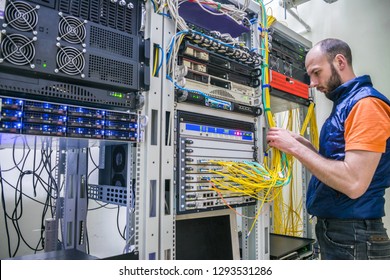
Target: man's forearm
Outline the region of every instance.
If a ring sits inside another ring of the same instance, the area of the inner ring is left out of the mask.
[[[298,135],[294,137],[296,140],[308,148],[317,153],[317,150],[316,149],[309,140],[300,135]]]
[[[295,157],[315,176],[322,182],[332,188],[348,196],[353,199],[362,195],[366,190],[372,178],[380,158],[380,154],[372,153],[371,152],[357,151],[349,152],[349,157],[341,161],[328,159],[323,157],[309,148],[301,144],[291,149],[291,154]]]

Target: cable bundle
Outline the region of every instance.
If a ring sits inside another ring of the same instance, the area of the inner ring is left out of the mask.
[[[274,198],[275,192],[271,192],[272,188],[278,190],[290,182],[290,169],[286,166],[281,166],[280,170],[274,169],[270,169],[259,163],[246,161],[241,162],[227,161],[210,161],[214,164],[224,167],[223,172],[214,170],[210,170],[210,173],[219,174],[221,177],[211,179],[211,182],[214,186],[214,190],[222,193],[227,192],[231,192],[252,197],[253,198],[265,202],[271,202]]]

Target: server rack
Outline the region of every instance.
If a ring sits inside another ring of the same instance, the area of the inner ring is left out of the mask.
[[[201,107],[195,92],[191,98],[186,91],[175,95],[175,85],[165,78],[167,73],[166,65],[162,62],[160,71],[158,75],[154,75],[151,65],[156,55],[155,49],[159,47],[163,49],[159,55],[164,54],[164,47],[169,46],[172,37],[176,32],[176,26],[170,18],[155,13],[151,2],[141,3],[142,1],[128,1],[142,10],[139,21],[143,36],[136,39],[142,42],[144,46],[138,50],[144,57],[137,66],[145,72],[138,80],[143,86],[127,89],[133,99],[125,99],[128,103],[116,102],[113,107],[120,110],[130,107],[139,118],[139,135],[142,136],[143,142],[128,146],[135,158],[129,157],[127,162],[134,162],[134,169],[129,167],[134,190],[128,189],[127,195],[127,201],[134,201],[134,205],[127,204],[128,221],[127,236],[132,239],[125,242],[132,244],[140,259],[175,259],[175,221],[178,211],[176,186],[178,182],[176,161],[178,157],[177,151],[179,135],[179,124],[180,112],[188,112],[200,115],[213,116],[217,113],[221,118],[238,120],[245,123],[251,123],[254,127],[253,131],[257,149],[254,154],[260,155],[263,147],[263,134],[265,126],[263,117],[261,113],[258,91],[252,92],[255,98],[245,104],[245,98],[235,104],[209,100],[209,108]],[[270,228],[269,205],[264,205],[263,210],[256,227],[255,233],[250,235],[248,239],[243,240],[242,246],[244,259],[269,259],[269,238]],[[204,74],[209,80],[208,86],[224,85],[231,87],[247,90],[252,81],[246,78],[245,87],[241,87],[236,83],[240,80],[229,71],[222,73],[215,68],[211,73]],[[253,48],[259,48],[258,44],[259,30],[252,25],[248,42]],[[243,215],[254,216],[259,206],[247,201],[242,206]],[[115,87],[115,91],[109,91],[108,95],[119,100],[125,95]],[[191,61],[188,57],[186,63],[194,63],[193,73],[202,68],[202,63],[195,59]],[[244,220],[241,226],[243,237],[249,233],[250,224]],[[247,10],[253,14],[258,13],[258,4],[251,2]],[[231,74],[233,82],[229,81],[219,75]],[[65,1],[59,1],[62,6],[58,9],[66,9]],[[182,102],[180,94],[186,95],[186,102]],[[113,22],[108,21],[104,26],[114,26]],[[232,110],[216,110],[226,106]],[[84,147],[79,150],[82,156]],[[41,77],[48,78],[44,72]],[[202,104],[206,104],[206,100],[201,100]],[[80,210],[85,206],[77,206]],[[35,3],[44,1],[30,1]],[[67,151],[73,149],[66,147]],[[83,181],[76,184],[82,185]],[[76,9],[71,13],[77,13]],[[85,86],[84,82],[79,86]]]

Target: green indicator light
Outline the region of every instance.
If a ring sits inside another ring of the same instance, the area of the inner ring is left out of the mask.
[[[44,62],[42,66],[44,67],[42,68],[44,68],[48,67],[47,66],[46,62],[45,64]]]
[[[114,93],[111,93],[111,96],[118,98],[123,98],[123,93],[116,92],[112,92]]]

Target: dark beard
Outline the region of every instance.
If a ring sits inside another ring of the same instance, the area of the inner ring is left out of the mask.
[[[333,95],[332,92],[342,84],[341,78],[339,74],[336,70],[332,63],[330,63],[331,71],[331,76],[327,84],[327,88],[328,90],[326,94],[325,92],[325,96],[329,99],[332,100]]]

